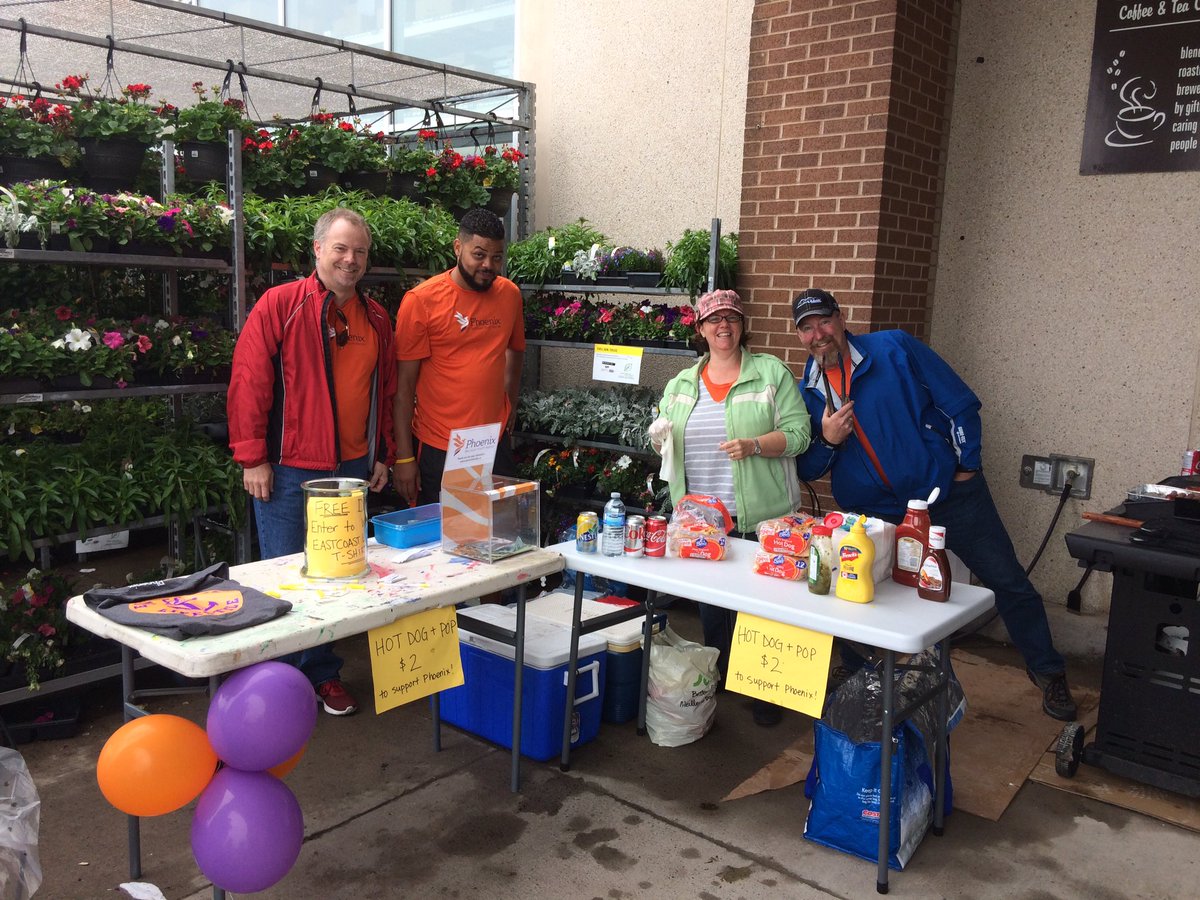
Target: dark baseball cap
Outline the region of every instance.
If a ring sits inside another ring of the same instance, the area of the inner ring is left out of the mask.
[[[803,318],[812,315],[828,316],[840,310],[838,303],[831,293],[819,289],[808,289],[796,296],[792,302],[792,314],[794,323],[798,326]]]

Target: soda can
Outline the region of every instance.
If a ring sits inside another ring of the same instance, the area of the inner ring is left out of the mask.
[[[646,557],[665,557],[666,553],[667,525],[667,517],[659,516],[651,516],[646,518],[644,544]]]
[[[627,516],[624,547],[624,556],[629,557],[640,557],[644,555],[645,523],[645,517],[638,515]]]
[[[1181,476],[1186,476],[1200,474],[1200,450],[1191,449],[1193,450],[1186,450],[1183,455],[1181,469]]]
[[[577,518],[576,529],[576,547],[578,553],[596,554],[598,546],[598,516],[596,512],[586,511],[580,513]]]

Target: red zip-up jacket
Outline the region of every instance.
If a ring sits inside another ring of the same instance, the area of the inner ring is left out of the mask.
[[[267,290],[253,307],[236,343],[227,400],[230,446],[235,461],[247,469],[268,462],[306,469],[333,470],[341,460],[335,410],[336,401],[326,321],[329,305],[335,299],[315,275]],[[377,336],[378,357],[372,386],[368,430],[368,472],[376,460],[391,466],[396,458],[391,413],[396,384],[392,325],[384,307],[359,293],[353,301],[363,303]]]

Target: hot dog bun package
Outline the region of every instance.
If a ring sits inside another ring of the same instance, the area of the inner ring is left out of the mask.
[[[675,504],[667,530],[667,554],[684,558],[719,560],[724,558],[726,551],[726,535],[734,528],[731,516],[722,501],[715,496],[696,494],[686,494]]]
[[[765,552],[772,554],[785,554],[797,557],[807,556],[812,526],[816,520],[800,512],[762,521],[756,529],[760,544]]]
[[[808,571],[808,563],[807,559],[780,553],[773,553],[761,549],[756,551],[753,564],[753,571],[760,574],[792,581],[803,581],[807,579]]]

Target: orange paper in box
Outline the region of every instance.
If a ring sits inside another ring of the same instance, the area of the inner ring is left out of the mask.
[[[784,554],[758,550],[755,555],[753,567],[756,573],[793,581],[800,581],[807,579],[807,560],[790,556]]]
[[[797,557],[805,556],[808,552],[812,526],[815,521],[812,517],[790,515],[763,521],[757,526],[757,534],[763,550],[773,554],[785,554]]]
[[[444,473],[442,484],[442,539],[452,541],[454,546],[490,540],[493,528],[492,516],[496,500],[536,490],[539,483],[527,481],[505,484],[500,482],[513,480],[489,474],[477,474],[467,468]]]

